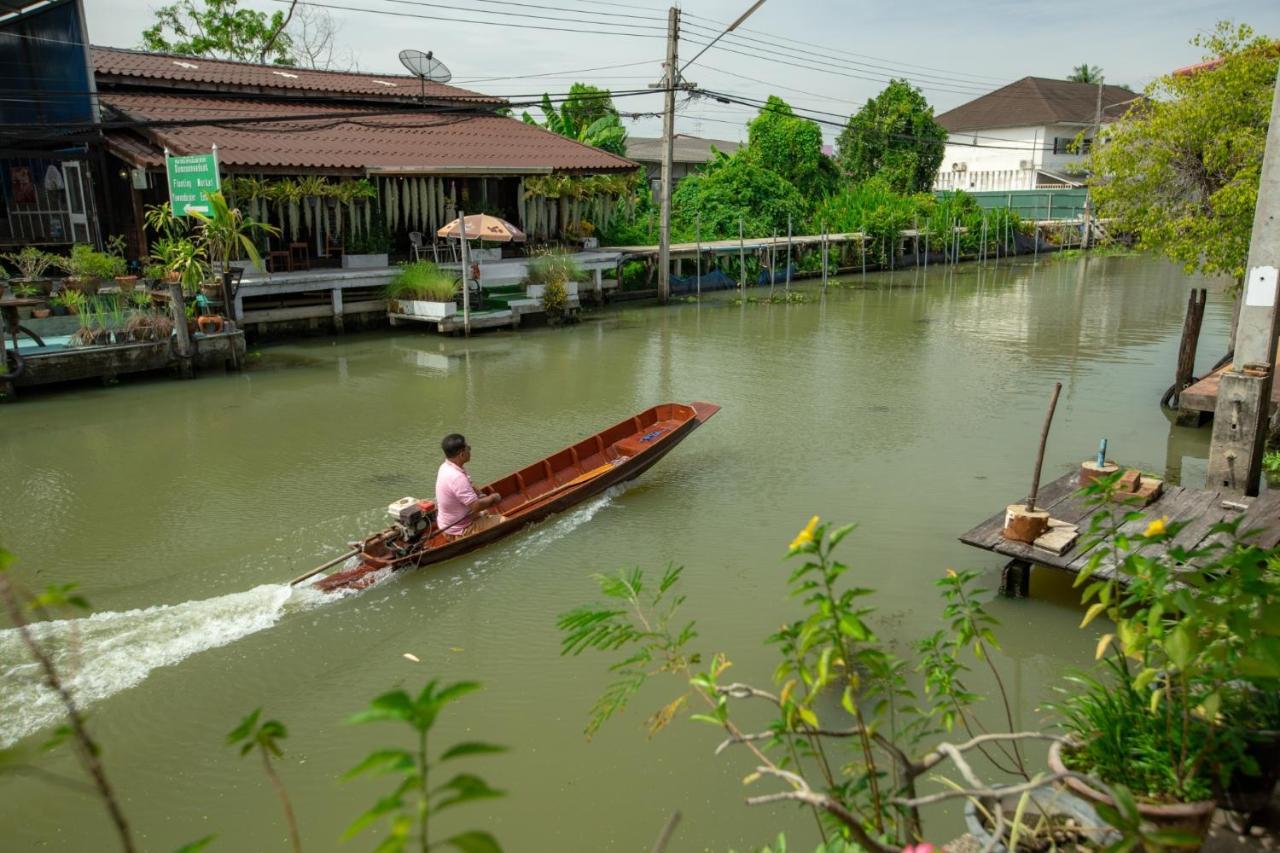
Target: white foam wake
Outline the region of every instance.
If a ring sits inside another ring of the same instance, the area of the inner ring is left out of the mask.
[[[196,653],[223,646],[274,625],[287,609],[305,608],[325,600],[320,593],[306,588],[295,590],[283,584],[270,584],[216,598],[121,612],[104,612],[78,619],[33,623],[30,627],[55,664],[82,709],[142,682],[154,669],[178,663]],[[0,630],[0,748],[63,719],[63,707],[55,694],[44,685],[40,668],[32,661],[16,629]]]

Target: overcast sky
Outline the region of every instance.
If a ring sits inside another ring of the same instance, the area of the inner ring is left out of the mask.
[[[770,93],[835,121],[858,108],[893,76],[906,77],[921,88],[939,113],[1025,75],[1063,78],[1082,62],[1103,67],[1106,81],[1139,89],[1164,72],[1200,60],[1200,50],[1187,42],[1194,34],[1209,32],[1220,18],[1248,23],[1261,32],[1280,38],[1280,3],[1275,0],[1078,0],[1052,3],[1003,0],[885,2],[768,0],[739,31],[712,48],[685,72],[685,78],[706,88],[761,101]],[[367,72],[401,72],[396,53],[403,48],[431,50],[453,70],[454,84],[509,97],[564,91],[576,79],[619,91],[642,88],[657,80],[665,47],[666,8],[650,0],[641,4],[587,0],[466,0],[315,0],[348,9],[325,9],[336,25],[338,51]],[[154,0],[84,0],[93,43],[136,48],[159,3]],[[740,139],[752,109],[699,99],[681,105],[676,131],[714,138]],[[683,4],[681,62],[751,4],[752,0],[692,0]],[[660,94],[617,98],[623,112],[651,113],[662,108]],[[628,121],[633,135],[659,135],[660,120],[647,115]],[[268,11],[283,9],[285,0],[242,0],[241,5]],[[591,32],[569,32],[529,29],[534,25]],[[597,71],[561,72],[629,64]],[[826,127],[826,137],[833,140],[836,128]]]

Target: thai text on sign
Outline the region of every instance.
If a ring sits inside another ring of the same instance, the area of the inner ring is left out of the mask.
[[[186,216],[192,211],[207,215],[211,212],[206,194],[220,191],[220,181],[215,151],[208,154],[169,156],[165,159],[172,211],[175,216]]]

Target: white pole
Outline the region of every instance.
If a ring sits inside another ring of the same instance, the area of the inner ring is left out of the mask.
[[[745,265],[744,229],[742,215],[739,216],[740,256],[740,278],[739,285],[741,293],[745,293],[745,284],[746,278]]]
[[[458,215],[460,242],[460,253],[462,272],[463,300],[464,328],[464,335],[469,336],[470,331],[469,304],[469,285],[468,278],[469,274],[468,253],[468,248],[465,227],[465,214],[460,210]]]
[[[792,236],[792,220],[789,214],[788,219],[787,254],[786,259],[786,276],[784,289],[789,295],[789,287],[791,279]]]
[[[822,280],[824,293],[827,286],[828,280],[828,257],[827,234],[825,224],[823,222],[822,231],[821,249],[822,255]]]

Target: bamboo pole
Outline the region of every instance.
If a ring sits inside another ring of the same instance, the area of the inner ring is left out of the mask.
[[[700,302],[701,288],[701,246],[700,223],[700,212],[697,212],[695,220],[696,256],[695,267],[696,289],[696,297]]]
[[[742,217],[740,214],[739,219],[739,255],[740,265],[739,288],[741,293],[745,294],[745,282],[746,280],[745,261],[744,230]]]
[[[1056,382],[1041,433],[1031,487],[1026,506],[1027,512],[1033,512],[1035,509],[1048,435],[1062,386],[1062,382]]]
[[[789,295],[789,288],[791,281],[792,234],[792,219],[789,214],[788,219],[787,248],[786,267],[784,291]]]

